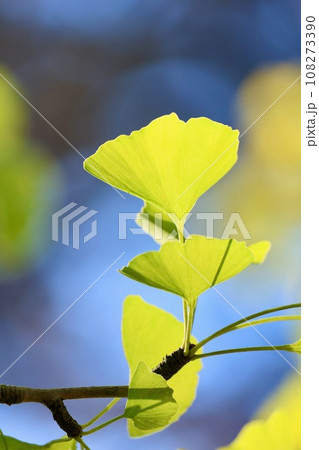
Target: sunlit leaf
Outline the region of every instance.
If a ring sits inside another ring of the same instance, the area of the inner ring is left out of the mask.
[[[199,197],[228,172],[237,160],[238,136],[239,132],[229,127],[206,118],[193,118],[186,122],[180,120],[176,114],[172,113],[158,118],[142,129],[132,132],[129,136],[123,135],[102,145],[95,154],[84,161],[84,168],[94,176],[114,186],[153,204],[167,214],[174,214],[174,222],[178,224],[193,207]]]
[[[139,282],[171,292],[184,298],[190,303],[194,303],[200,294],[212,286],[222,282],[234,276],[253,263],[254,254],[244,242],[239,242],[233,239],[210,239],[197,235],[191,235],[184,244],[177,241],[169,241],[163,244],[159,251],[151,251],[137,256],[126,266],[121,269],[121,273]]]
[[[173,240],[178,238],[178,232],[176,227],[167,214],[163,213],[159,208],[154,205],[149,203],[145,203],[143,207],[136,217],[136,222],[145,232],[153,237],[155,241],[161,245],[168,240]]]
[[[181,346],[183,338],[183,324],[172,315],[165,311],[147,303],[140,296],[128,296],[125,301],[123,308],[122,331],[123,344],[125,355],[129,365],[131,377],[140,361],[144,361],[149,368],[155,368],[165,355],[171,353]],[[166,383],[174,390],[173,396],[178,405],[178,409],[174,416],[171,418],[170,423],[177,421],[181,417],[191,405],[195,398],[198,381],[198,373],[202,367],[200,359],[189,363],[185,366]],[[139,430],[130,420],[128,423],[130,435],[134,437],[150,434],[153,431],[147,430]],[[196,340],[192,337],[191,341],[196,344]],[[154,431],[161,431],[158,428]]]
[[[157,428],[161,428],[169,424],[170,420],[177,410],[178,406],[173,397],[173,390],[168,385],[162,376],[156,374],[149,370],[145,363],[141,361],[134,372],[129,385],[128,399],[126,404],[125,413],[125,417],[133,420],[135,427],[141,430],[147,430],[151,432]]]
[[[8,436],[5,436],[0,433],[0,450],[37,450],[41,449],[56,450],[76,450],[76,443],[73,439],[65,442],[54,443],[50,443],[43,445],[38,445],[24,442]]]
[[[253,258],[253,263],[258,264],[260,264],[264,262],[271,247],[271,243],[268,241],[261,241],[256,243],[249,246],[249,249],[253,252],[254,260]]]

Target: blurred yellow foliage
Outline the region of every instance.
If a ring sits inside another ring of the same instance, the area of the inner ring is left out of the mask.
[[[231,212],[239,212],[254,241],[265,237],[274,243],[274,249],[291,228],[299,227],[300,217],[300,81],[297,81],[288,91],[287,89],[298,77],[300,73],[300,66],[293,64],[282,64],[257,70],[245,80],[238,94],[238,110],[240,130],[243,134],[247,128],[251,126],[240,140],[239,163],[226,183],[219,184],[212,193],[210,199],[217,195],[221,199],[223,212],[227,218]],[[256,119],[264,113],[264,115],[255,123]]]
[[[43,230],[44,221],[43,217],[49,218],[48,207],[50,200],[46,198],[56,168],[46,153],[37,145],[33,144],[28,136],[28,107],[24,102],[4,80],[0,77],[0,212],[0,268],[3,276],[14,273],[24,268],[36,257]],[[17,81],[10,76],[7,70],[1,66],[0,70],[11,83],[21,89]]]
[[[263,170],[278,171],[285,174],[300,176],[300,80],[285,93],[286,89],[300,76],[300,66],[291,64],[285,64],[257,71],[247,78],[242,87],[239,96],[239,103],[241,114],[242,130],[244,130],[254,122],[261,114],[266,113],[251,128],[243,140],[244,150],[254,162],[255,166],[260,165]],[[271,104],[277,102],[267,111]]]
[[[273,396],[263,406],[256,419],[245,425],[236,438],[230,445],[219,449],[220,450],[298,450],[301,448],[301,435],[300,424],[301,420],[300,389],[300,376],[293,376],[285,382]]]
[[[5,81],[1,76],[0,78],[0,139],[2,143],[15,140],[25,134],[28,126],[28,117],[26,109],[22,99],[17,94]],[[0,65],[0,73],[13,84],[19,91],[22,90],[20,85],[17,80],[13,79],[5,67]]]

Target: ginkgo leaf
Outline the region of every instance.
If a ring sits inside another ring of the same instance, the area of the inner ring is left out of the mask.
[[[171,292],[186,299],[190,304],[194,304],[201,293],[209,288],[230,278],[237,274],[254,262],[254,254],[244,242],[239,242],[233,239],[210,239],[197,235],[190,235],[184,244],[177,241],[169,241],[163,244],[159,251],[147,252],[137,256],[126,266],[119,271],[125,275],[139,282]]]
[[[95,154],[84,161],[84,168],[93,175],[113,186],[136,196],[154,205],[170,216],[179,228],[185,219],[185,215],[190,212],[199,197],[228,172],[237,160],[238,138],[239,132],[205,117],[193,118],[186,122],[180,120],[176,114],[172,113],[158,118],[142,129],[132,132],[129,136],[123,135],[102,145]]]
[[[167,214],[154,205],[150,203],[145,203],[140,212],[138,213],[135,221],[146,233],[153,237],[155,241],[161,245],[168,240],[173,240],[178,238],[178,231],[175,225],[171,220]]]
[[[43,449],[52,450],[76,450],[76,443],[73,439],[65,442],[50,443],[43,445],[38,445],[24,442],[16,439],[12,437],[6,436],[0,433],[0,450],[38,450]]]
[[[178,406],[173,397],[173,390],[168,385],[162,376],[156,374],[149,370],[145,363],[141,361],[134,372],[129,385],[128,398],[124,414],[126,418],[131,419],[136,427],[141,430],[147,430],[151,432],[157,428],[161,428],[169,424],[171,418],[177,412]]]
[[[149,368],[155,368],[165,355],[171,353],[180,347],[183,339],[183,334],[184,330],[183,323],[178,320],[171,314],[155,306],[148,304],[140,296],[128,296],[125,300],[123,307],[122,330],[123,345],[125,353],[130,369],[131,377],[140,361],[144,361]],[[194,401],[198,382],[198,373],[202,367],[202,362],[198,359],[187,364],[176,374],[165,383],[174,390],[173,396],[178,405],[178,409],[171,419],[170,423],[177,421],[183,413],[184,414]],[[153,432],[160,431],[160,429],[150,430],[141,430],[135,426],[132,421],[128,421],[129,432],[132,437],[142,436]],[[192,337],[191,342],[196,343],[196,339]]]

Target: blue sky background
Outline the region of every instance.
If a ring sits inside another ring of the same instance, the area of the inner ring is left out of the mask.
[[[145,125],[158,116],[175,111],[183,120],[202,115],[238,128],[241,118],[236,103],[239,90],[245,79],[257,69],[286,62],[299,64],[300,41],[299,37],[300,3],[294,0],[186,1],[173,0],[63,1],[58,0],[0,1],[0,62],[19,83],[27,97],[84,156],[92,154],[102,142]],[[34,112],[27,107],[29,140],[41,147],[42,157],[50,161],[46,176],[50,184],[43,182],[40,192],[47,208],[34,219],[30,238],[34,243],[34,254],[18,268],[3,271],[1,288],[0,335],[1,339],[0,372],[4,370],[125,250],[124,255],[28,353],[2,377],[1,383],[44,387],[82,385],[127,384],[128,370],[121,345],[120,334],[122,302],[127,294],[137,294],[181,318],[181,304],[178,298],[127,279],[116,271],[138,253],[157,248],[157,244],[148,236],[128,234],[128,240],[118,240],[118,212],[138,212],[142,205],[141,201],[126,194],[123,200],[114,190],[83,171],[81,157]],[[176,424],[159,434],[140,440],[128,439],[125,423],[120,422],[86,440],[93,449],[178,449],[201,450],[214,449],[231,441],[243,425],[251,418],[263,401],[293,369],[275,353],[222,356],[205,360],[196,401],[187,414]],[[299,221],[284,231],[285,251],[272,257],[261,267],[251,267],[244,273],[220,286],[221,292],[245,315],[267,307],[299,301]],[[98,235],[78,250],[51,241],[51,214],[72,201],[98,211]],[[43,443],[61,434],[47,411],[39,405],[25,404],[12,407],[0,406],[0,426],[4,433],[30,442]],[[193,334],[201,338],[227,323],[238,319],[238,314],[211,289],[200,297]],[[295,324],[260,326],[260,330],[271,343],[284,343],[296,337]],[[263,345],[263,340],[251,329],[220,338],[219,346]],[[86,421],[105,404],[100,399],[68,403],[78,421]],[[226,199],[221,192],[204,197],[201,206],[221,210]],[[199,232],[198,226],[192,222],[190,231]],[[230,173],[222,183],[233,183]],[[284,355],[297,365],[298,359]],[[290,269],[287,282],[286,263]]]

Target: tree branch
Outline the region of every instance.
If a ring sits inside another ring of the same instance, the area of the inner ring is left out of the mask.
[[[70,414],[66,408],[62,400],[60,399],[55,400],[44,403],[52,413],[54,419],[63,431],[65,431],[69,437],[74,438],[82,436],[83,431],[81,426]]]
[[[23,387],[6,385],[0,385],[0,403],[4,403],[8,405],[16,404],[24,402],[34,402],[44,404],[51,412],[54,419],[58,424],[62,430],[66,432],[69,437],[74,438],[78,437],[82,435],[82,428],[78,423],[69,413],[63,402],[65,400],[91,398],[122,398],[128,396],[128,386],[102,386],[80,387],[64,388],[44,389]]]
[[[124,398],[128,396],[128,386],[102,386],[80,387],[62,388],[44,389],[15,386],[5,385],[0,385],[0,403],[5,403],[9,405],[25,402],[36,402],[45,404],[56,399],[65,400],[91,398]]]

